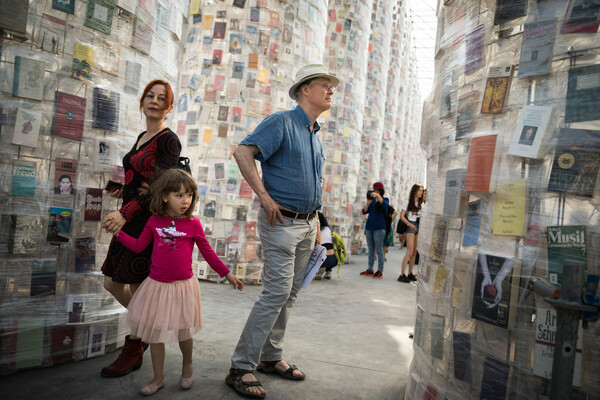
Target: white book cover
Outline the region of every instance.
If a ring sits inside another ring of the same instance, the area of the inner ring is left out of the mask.
[[[107,326],[105,325],[93,325],[89,327],[87,347],[87,358],[102,355],[105,353],[106,342]]]
[[[115,162],[115,158],[114,154],[116,150],[116,147],[113,142],[104,138],[96,140],[95,153],[95,171],[107,172],[111,172],[113,170]]]
[[[508,152],[508,154],[518,156],[529,158],[538,158],[541,144],[544,137],[547,131],[552,110],[552,106],[541,106],[525,105],[522,109],[517,125],[513,134]]]
[[[41,122],[42,117],[42,113],[25,110],[19,108],[17,112],[16,120],[13,134],[12,143],[17,145],[21,145],[31,147],[36,147],[37,145]]]

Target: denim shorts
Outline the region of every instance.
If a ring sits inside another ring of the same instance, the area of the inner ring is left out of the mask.
[[[417,233],[418,235],[419,227],[419,223],[418,221],[414,222],[409,220],[410,225],[408,226],[407,225],[406,232],[407,234],[411,233],[416,235]],[[416,230],[411,229],[410,226],[411,225],[414,225],[416,228]]]

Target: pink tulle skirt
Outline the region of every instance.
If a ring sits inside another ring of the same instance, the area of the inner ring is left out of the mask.
[[[148,277],[143,282],[133,296],[129,304],[125,322],[131,329],[131,334],[141,338],[145,343],[164,343],[168,341],[182,341],[190,339],[202,326],[201,294],[198,280],[195,276],[187,280],[171,282],[159,282]]]

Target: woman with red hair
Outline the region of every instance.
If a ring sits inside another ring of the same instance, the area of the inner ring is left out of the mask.
[[[125,181],[122,187],[108,192],[114,197],[124,199],[121,208],[108,214],[103,221],[103,227],[115,234],[121,230],[135,238],[140,235],[148,219],[151,215],[144,198],[140,196],[138,189],[154,180],[161,172],[177,165],[181,149],[181,144],[176,134],[166,126],[167,115],[173,110],[174,96],[170,83],[156,78],[146,86],[140,99],[140,111],[144,114],[147,129],[139,135],[133,147],[123,158],[123,165],[125,172]],[[107,256],[102,268],[105,289],[111,293],[119,303],[126,307],[139,286],[149,273],[152,244],[141,253],[135,253],[113,238],[110,244]],[[145,347],[140,338],[128,335],[121,353],[115,362],[102,369],[102,377],[116,377],[121,376],[141,367]]]

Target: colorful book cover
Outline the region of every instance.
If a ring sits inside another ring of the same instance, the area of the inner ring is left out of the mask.
[[[260,9],[256,7],[250,7],[249,22],[252,23],[256,23],[260,22]]]
[[[141,7],[136,7],[136,15],[134,27],[133,40],[131,46],[146,54],[150,54],[151,44],[152,46],[153,33],[154,19],[149,12]]]
[[[215,22],[214,26],[213,35],[213,39],[223,39],[225,38],[225,34],[227,23],[225,22]]]
[[[553,359],[555,348],[557,325],[557,313],[555,309],[549,308],[537,307],[536,319],[534,323],[535,329],[534,362],[533,373],[537,376],[548,379],[552,378]],[[576,346],[575,361],[573,372],[573,376],[572,385],[579,387],[581,383],[582,351],[583,331],[581,321],[579,323],[578,338]]]
[[[93,128],[114,131],[118,131],[120,93],[97,87],[93,89],[92,127]]]
[[[74,14],[75,12],[75,1],[77,0],[52,0],[52,8],[61,11],[65,12],[69,14]]]
[[[74,43],[73,56],[71,71],[71,78],[90,83],[93,77],[93,71],[95,67],[95,62],[96,52],[94,48],[78,43]]]
[[[255,221],[248,221],[246,225],[246,237],[249,238],[255,238],[256,236],[257,226],[257,222]]]
[[[98,188],[86,188],[86,193],[84,209],[84,221],[101,221],[103,190]]]
[[[269,23],[268,25],[274,28],[276,28],[278,29],[280,25],[280,13],[274,10],[269,10]]]
[[[508,91],[510,79],[512,72],[512,65],[490,67],[488,73],[482,102],[481,111],[482,114],[498,114],[504,112],[504,105]]]
[[[472,139],[469,150],[469,157],[465,183],[465,192],[489,192],[491,176],[494,162],[494,155],[496,147],[497,135],[492,135],[480,136]]]
[[[524,27],[518,71],[518,77],[523,77],[543,75],[548,73],[556,31],[556,19],[525,23]]]
[[[527,0],[497,0],[496,4],[496,8],[494,18],[494,25],[501,24],[526,15],[527,7]]]
[[[513,180],[504,180],[499,182],[496,194],[494,200],[494,210],[492,232],[493,235],[509,236],[524,236],[524,229],[526,198],[526,180],[522,179],[515,179]]]
[[[214,79],[212,90],[216,92],[217,91],[222,91],[224,90],[225,80],[225,76],[223,75],[216,75]]]
[[[13,163],[12,170],[11,196],[34,197],[36,184],[36,163],[22,160],[16,160]]]
[[[56,325],[51,327],[51,359],[53,363],[71,360],[75,336],[75,326]]]
[[[53,121],[51,130],[53,135],[70,139],[81,141],[83,134],[83,128],[85,119],[86,99],[84,98],[57,91],[55,93]]]
[[[88,27],[109,35],[111,34],[111,27],[115,4],[115,0],[88,0],[87,5],[87,10],[86,10],[84,26]]]
[[[257,258],[257,253],[256,242],[250,241],[248,241],[244,243],[244,256],[246,260],[251,261],[256,260]]]
[[[242,45],[243,41],[242,36],[241,34],[230,34],[229,45],[229,52],[235,54],[241,54],[242,52]]]
[[[51,295],[56,293],[56,259],[47,258],[45,259],[36,259],[32,260],[31,284],[30,287],[30,296]]]
[[[27,110],[20,108],[17,111],[12,140],[13,144],[37,148],[37,144],[41,125],[42,113]]]
[[[479,91],[472,91],[462,94],[458,99],[457,114],[456,131],[455,140],[460,140],[466,135],[473,132],[474,128],[474,115],[477,108],[477,102],[479,98]]]
[[[72,209],[54,207],[50,207],[48,225],[48,230],[46,240],[51,243],[63,243],[69,241],[72,218]]]
[[[251,198],[252,196],[252,190],[250,186],[246,180],[242,179],[240,186],[240,192],[239,194],[240,198]]]
[[[465,70],[465,75],[469,75],[480,69],[483,65],[483,25],[479,25],[466,35],[466,49]]]
[[[45,61],[19,56],[15,56],[14,65],[13,84],[13,88],[12,92],[13,96],[21,97],[36,100],[43,100],[45,65]]]
[[[508,364],[486,356],[484,363],[483,373],[481,385],[480,400],[504,400],[506,396],[507,387],[510,368]]]
[[[238,243],[228,243],[227,247],[226,260],[226,261],[231,262],[237,262],[240,260],[241,256],[241,245]]]
[[[547,233],[548,271],[548,278],[551,283],[558,285],[562,284],[563,269],[565,260],[581,261],[587,266],[587,233],[585,225],[574,225],[570,226],[547,226]],[[582,275],[581,279],[582,283],[584,278]]]
[[[96,241],[93,237],[81,237],[75,239],[75,272],[80,273],[92,271],[95,269]]]
[[[471,360],[471,355],[470,334],[465,332],[453,331],[453,342],[454,364],[454,374],[455,378],[468,383],[472,383]]]
[[[215,49],[213,52],[212,60],[212,64],[215,65],[220,65],[222,61],[223,54],[223,50],[219,49]]]
[[[596,120],[600,119],[600,64],[569,69],[569,73],[566,99],[565,122],[567,123]]]
[[[40,28],[36,36],[36,44],[41,50],[56,54],[62,54],[64,49],[65,29],[66,25],[65,20],[46,14],[42,14]]]
[[[474,288],[473,291],[471,317],[505,329],[509,326],[509,316],[511,296],[511,292],[518,292],[518,280],[514,278],[513,272],[514,260],[509,258],[480,253],[478,255]]]
[[[215,249],[215,253],[220,257],[225,257],[226,255],[226,244],[225,239],[218,239],[216,240]]]
[[[478,244],[478,240],[480,232],[481,220],[481,199],[470,202],[469,201],[468,210],[465,223],[464,235],[462,245],[464,247],[475,246]]]
[[[593,0],[570,0],[566,12],[563,24],[561,29],[561,33],[596,33],[600,24],[600,2]]]
[[[522,109],[517,125],[513,134],[507,154],[529,158],[538,158],[540,148],[543,138],[546,134],[552,110],[552,106],[541,106],[525,105]]]
[[[216,211],[216,202],[215,200],[211,200],[206,203],[204,207],[203,214],[206,217],[215,217]]]
[[[54,193],[64,195],[74,194],[76,190],[75,181],[76,183],[77,160],[73,159],[59,158],[55,158],[55,184]]]
[[[557,192],[586,197],[593,197],[596,187],[600,162],[600,131],[596,130],[568,129],[561,129],[560,131],[548,184],[548,191],[553,192]]]

